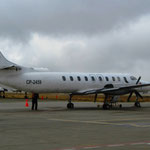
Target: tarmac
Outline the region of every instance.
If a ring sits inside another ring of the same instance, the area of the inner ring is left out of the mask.
[[[29,107],[25,107],[25,100],[16,100],[0,99],[0,150],[67,150],[134,150],[150,150],[150,103],[146,102],[145,103],[141,103],[142,107],[138,108],[133,107],[134,103],[123,103],[123,108],[116,107],[110,110],[103,110],[101,107],[102,103],[98,103],[101,106],[98,108],[96,103],[88,102],[75,102],[75,110],[69,110],[66,108],[67,102],[40,100],[39,105],[38,111],[31,111],[31,102],[29,102]]]

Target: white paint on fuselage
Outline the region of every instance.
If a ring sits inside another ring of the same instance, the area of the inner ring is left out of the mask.
[[[28,92],[41,93],[63,93],[84,94],[88,94],[92,93],[94,94],[103,92],[102,93],[110,95],[118,95],[130,93],[136,91],[145,92],[150,90],[150,83],[146,84],[145,83],[147,82],[140,81],[139,83],[140,77],[138,81],[135,77],[127,74],[116,74],[112,73],[108,74],[104,73],[78,73],[52,72],[48,72],[48,69],[34,68],[27,68],[13,63],[9,61],[5,58],[1,52],[0,53],[0,84],[5,86],[24,91]],[[64,82],[63,79],[63,75],[66,79]],[[139,84],[143,84],[140,86],[136,85],[136,83]],[[72,77],[74,81],[71,81],[70,77]],[[85,77],[87,77],[88,81],[85,80]],[[102,81],[99,80],[99,77],[101,77]],[[78,77],[82,79],[79,81]],[[93,76],[94,80],[91,80]],[[109,81],[107,81],[107,78],[109,78]],[[136,89],[132,88],[136,86]]]
[[[13,88],[29,92],[48,93],[71,93],[76,92],[89,90],[100,89],[104,88],[104,86],[108,84],[112,84],[115,88],[127,85],[135,85],[135,84],[137,80],[131,80],[131,75],[125,74],[119,74],[109,73],[111,74],[103,73],[75,73],[55,72],[37,72],[31,71],[33,72],[28,71],[24,71],[25,69],[17,71],[15,70],[4,70],[0,71],[0,83]],[[33,81],[40,80],[42,84],[27,84],[27,80],[35,80]],[[67,81],[63,81],[62,76],[65,76],[66,80]],[[70,80],[70,76],[72,76],[74,80],[72,81]],[[77,77],[79,76],[81,79],[81,81],[78,81]],[[91,77],[93,76],[95,80],[96,81],[92,81]],[[128,82],[127,84],[124,79],[124,78],[125,76]],[[107,82],[105,77],[109,77],[109,82],[108,80]],[[148,86],[143,88],[144,89],[149,90]],[[85,80],[85,76],[88,77],[88,81]],[[102,77],[102,81],[99,80],[99,76]],[[115,81],[113,81],[112,77],[115,77]],[[118,76],[122,80],[118,81]],[[141,91],[143,89],[138,89]]]

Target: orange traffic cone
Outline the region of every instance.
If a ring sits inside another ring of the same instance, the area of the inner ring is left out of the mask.
[[[27,98],[26,101],[25,107],[29,107],[28,100]]]
[[[41,99],[42,100],[45,98],[42,96]]]
[[[56,99],[58,99],[58,96],[56,94]]]

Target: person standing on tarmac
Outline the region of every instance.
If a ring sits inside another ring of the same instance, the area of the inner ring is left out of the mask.
[[[32,110],[37,110],[38,106],[38,102],[39,94],[37,93],[33,93],[32,96]]]

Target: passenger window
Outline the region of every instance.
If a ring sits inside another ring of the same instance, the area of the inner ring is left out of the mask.
[[[109,81],[109,78],[107,77],[105,77],[106,81]]]
[[[112,77],[112,80],[115,81],[115,77]]]
[[[117,77],[118,81],[121,81],[120,77]]]
[[[124,77],[124,81],[127,83],[128,83],[127,79],[128,78]]]
[[[78,75],[77,77],[78,81],[81,81],[81,79]]]
[[[66,77],[64,76],[62,76],[62,80],[65,81],[66,81]]]
[[[100,82],[101,80],[102,82],[102,77],[101,76],[98,77]]]
[[[86,82],[87,80],[88,82],[88,77],[87,76],[84,77]]]
[[[92,81],[96,81],[95,80],[94,76],[91,76]]]
[[[70,75],[70,80],[73,81],[73,77],[71,76]]]

